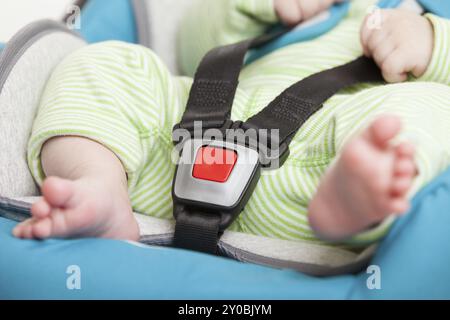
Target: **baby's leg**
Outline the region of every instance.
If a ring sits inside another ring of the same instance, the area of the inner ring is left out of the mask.
[[[318,235],[331,240],[341,240],[369,229],[391,215],[404,213],[408,210],[410,197],[420,188],[448,167],[450,147],[448,136],[448,124],[450,120],[450,111],[448,107],[450,92],[447,87],[435,84],[415,83],[406,83],[367,90],[355,96],[345,103],[335,116],[335,144],[337,152],[337,159],[322,179],[317,192],[310,204],[309,217],[311,225]],[[370,235],[366,233],[357,241],[373,241],[374,235],[381,236],[385,225],[383,224]]]
[[[85,138],[73,137],[56,137],[45,143],[41,154],[43,170],[48,177],[42,185],[43,198],[32,206],[32,218],[18,225],[13,232],[15,236],[25,238],[72,237],[87,236],[134,240],[139,240],[139,231],[136,220],[134,218],[128,197],[126,173],[119,159],[110,151],[98,143]]]
[[[144,47],[118,42],[107,42],[84,47],[71,55],[58,66],[47,83],[33,127],[29,142],[27,158],[30,169],[38,184],[42,187],[43,199],[32,207],[33,218],[20,225],[14,232],[17,236],[29,238],[92,236],[137,240],[139,235],[137,225],[131,213],[133,209],[145,214],[159,213],[154,208],[159,206],[161,198],[170,197],[170,180],[164,179],[162,184],[160,172],[170,172],[174,166],[168,159],[172,145],[170,138],[173,125],[180,119],[188,93],[189,81],[173,77],[157,56]],[[143,208],[142,203],[148,203],[150,198],[152,204]]]

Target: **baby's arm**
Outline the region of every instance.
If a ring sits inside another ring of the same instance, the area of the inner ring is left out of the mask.
[[[332,5],[339,2],[343,2],[345,0],[313,0],[315,1],[307,0],[274,0],[275,10],[280,20],[286,25],[290,26],[294,26],[303,21],[313,17],[319,13],[327,9]]]
[[[409,73],[422,80],[439,82],[450,85],[450,74],[449,69],[450,49],[448,45],[450,41],[450,21],[430,14],[425,17],[403,10],[380,10],[374,14],[381,15],[376,18],[372,15],[367,17],[361,29],[361,41],[365,55],[373,58],[382,70],[385,80],[389,82],[402,82],[407,80]],[[379,25],[372,23],[372,18],[381,21]]]
[[[207,51],[215,47],[241,41],[247,39],[258,36],[264,33],[271,24],[275,24],[278,20],[274,8],[274,0],[198,0],[188,11],[183,20],[179,31],[178,44],[178,58],[179,64],[183,73],[190,76],[194,74],[198,64]]]
[[[270,25],[280,22],[292,26],[317,14],[334,4],[343,0],[221,0],[199,0],[188,12],[182,22],[179,34],[178,59],[183,73],[192,76],[201,58],[212,48],[223,45],[229,44],[256,37],[265,33]]]

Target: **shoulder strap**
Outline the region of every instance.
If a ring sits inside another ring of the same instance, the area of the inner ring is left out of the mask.
[[[201,62],[196,72],[185,111],[180,123],[176,126],[190,131],[194,129],[194,121],[202,121],[203,129],[216,128],[229,128],[231,123],[229,121],[233,102],[238,83],[239,74],[243,66],[245,56],[248,50],[259,47],[286,33],[287,30],[268,35],[265,35],[255,39],[247,40],[234,44],[215,48],[208,52]]]
[[[370,82],[382,82],[383,78],[379,69],[373,60],[365,57],[360,58],[341,66],[314,74],[294,84],[283,92],[263,110],[246,121],[243,126],[245,130],[250,128],[259,129],[275,129],[279,130],[279,143],[278,147],[282,150],[282,145],[288,146],[293,137],[302,125],[317,111],[322,107],[323,103],[339,91],[343,89],[359,83]]]

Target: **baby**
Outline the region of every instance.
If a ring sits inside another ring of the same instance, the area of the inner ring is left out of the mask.
[[[450,89],[450,22],[430,14],[423,16],[404,10],[382,10],[378,12],[380,25],[375,28],[366,12],[375,0],[352,1],[349,14],[336,28],[319,38],[280,49],[246,66],[242,72],[233,107],[232,120],[245,120],[265,106],[287,87],[307,76],[348,62],[363,54],[375,60],[389,85],[360,85],[335,95],[299,131],[291,144],[291,153],[284,166],[269,175],[263,175],[247,206],[230,229],[269,237],[325,243],[344,243],[349,246],[360,247],[379,240],[389,228],[393,216],[408,212],[410,196],[450,164],[450,140],[448,136]],[[48,82],[30,138],[28,158],[31,171],[42,188],[43,197],[32,206],[32,218],[18,225],[13,232],[15,236],[23,238],[78,237],[99,237],[139,240],[139,228],[131,211],[168,219],[172,215],[171,186],[175,165],[171,160],[171,130],[183,115],[192,79],[173,76],[149,49],[116,41],[87,46],[74,53],[59,65]],[[180,32],[180,62],[185,72],[191,75],[201,58],[210,48],[261,35],[270,25],[280,22],[293,26],[322,12],[339,0],[205,0],[199,2],[185,19]]]

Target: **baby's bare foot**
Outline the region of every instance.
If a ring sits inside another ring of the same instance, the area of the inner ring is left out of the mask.
[[[319,236],[331,240],[338,240],[348,237],[382,221],[386,217],[394,213],[399,214],[406,212],[410,206],[407,196],[417,172],[414,160],[414,147],[408,143],[402,143],[396,146],[390,145],[390,141],[399,133],[401,126],[400,121],[397,117],[385,116],[375,121],[364,132],[347,143],[340,157],[333,167],[325,174],[315,196],[310,203],[309,212],[310,224]]]
[[[122,186],[114,185],[99,181],[94,179],[84,178],[74,181],[49,176],[45,181],[42,187],[42,199],[32,205],[32,218],[18,225],[13,231],[14,236],[22,238],[36,238],[41,239],[53,237],[61,238],[78,237],[101,237],[136,241],[139,237],[139,231],[137,223],[133,216],[126,189]]]

